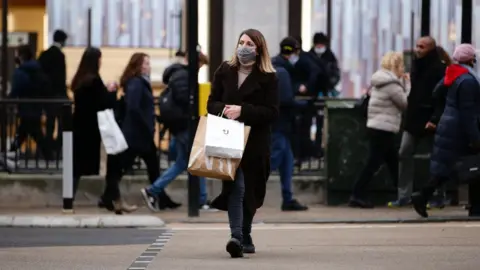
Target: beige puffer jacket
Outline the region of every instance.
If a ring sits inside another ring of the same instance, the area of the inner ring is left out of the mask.
[[[407,98],[410,90],[410,86],[402,81],[393,73],[387,70],[381,69],[372,75],[371,83],[372,87],[370,94],[370,98],[368,106],[368,116],[367,127],[370,128],[389,132],[398,133],[401,125],[401,114],[407,107]]]

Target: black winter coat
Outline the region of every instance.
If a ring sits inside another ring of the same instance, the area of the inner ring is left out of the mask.
[[[266,192],[266,184],[270,174],[270,162],[271,128],[272,124],[277,120],[279,112],[279,100],[277,79],[274,73],[263,73],[255,65],[250,75],[245,80],[242,85],[238,89],[238,67],[230,66],[227,62],[223,62],[215,72],[210,95],[208,100],[207,107],[208,113],[215,115],[219,115],[223,110],[226,105],[239,105],[242,107],[240,116],[238,120],[251,127],[250,133],[240,166],[244,174],[245,186],[245,191],[244,204],[251,213],[255,213],[256,209],[263,205]],[[217,198],[212,201],[212,206],[221,210],[227,210],[229,195],[233,187],[233,181],[223,181],[222,193]]]
[[[425,127],[427,123],[431,118],[434,112],[435,102],[433,96],[433,92],[437,84],[444,77],[446,66],[441,60],[436,50],[434,50],[426,56],[422,58],[414,60],[411,76],[411,90],[408,99],[408,106],[405,117],[404,126],[404,130],[415,136],[421,136],[425,134]]]
[[[100,167],[100,155],[101,139],[98,127],[97,112],[102,111],[108,108],[114,108],[116,100],[116,92],[109,93],[99,75],[83,83],[79,88],[74,90],[74,104],[75,106],[73,116],[73,146],[74,176],[98,175]]]

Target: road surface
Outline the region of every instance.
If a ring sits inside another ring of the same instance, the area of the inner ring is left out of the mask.
[[[0,228],[0,270],[64,270],[68,269],[95,270],[125,269],[136,270],[156,269],[175,270],[246,270],[284,270],[319,270],[401,270],[410,269],[433,270],[478,270],[480,263],[480,223],[435,223],[430,224],[338,225],[277,225],[255,224],[253,236],[258,253],[241,259],[230,259],[224,248],[229,236],[228,226],[224,224],[170,224],[168,230],[154,229],[28,229]]]

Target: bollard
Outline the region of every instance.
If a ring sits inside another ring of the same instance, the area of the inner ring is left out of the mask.
[[[74,179],[73,174],[73,129],[72,108],[71,104],[64,104],[62,108],[62,116],[63,130],[62,134],[63,138],[62,153],[62,161],[63,165],[62,172],[62,185],[63,207],[63,213],[68,214],[74,213],[73,206],[73,183]]]

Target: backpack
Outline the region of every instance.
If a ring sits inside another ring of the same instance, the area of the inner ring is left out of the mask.
[[[168,86],[161,94],[159,97],[160,120],[167,128],[172,125],[174,125],[177,121],[181,120],[181,118],[184,114],[182,109],[174,99],[173,90]]]
[[[48,95],[51,91],[51,85],[50,81],[46,75],[41,69],[23,68],[20,67],[21,70],[27,74],[30,80],[29,87],[23,93],[22,98],[45,98],[49,97]]]

